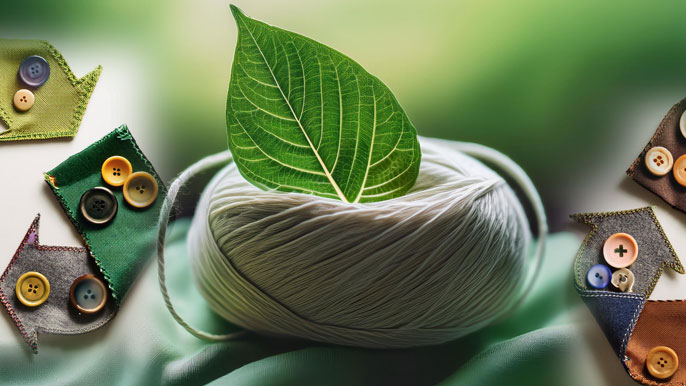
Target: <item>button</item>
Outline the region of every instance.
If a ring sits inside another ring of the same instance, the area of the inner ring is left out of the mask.
[[[597,264],[592,266],[589,270],[587,274],[587,280],[589,285],[594,288],[598,289],[602,289],[607,287],[610,282],[612,275],[610,268],[603,264]]]
[[[85,192],[82,196],[79,205],[80,211],[83,217],[89,222],[97,225],[104,224],[112,220],[115,216],[117,212],[118,206],[117,200],[112,191],[104,187],[95,187]]]
[[[126,158],[119,156],[111,156],[102,164],[101,171],[102,177],[107,184],[117,187],[123,185],[126,179],[132,172],[132,166]]]
[[[70,290],[70,300],[73,306],[82,313],[92,314],[102,309],[107,301],[107,290],[105,284],[93,274],[86,274],[76,279],[73,283]]]
[[[686,111],[683,112],[681,116],[679,126],[680,126],[680,130],[683,137],[686,138]]]
[[[621,268],[613,272],[611,282],[613,286],[623,292],[632,292],[632,288],[635,280],[635,276],[629,269],[625,268]]]
[[[605,242],[603,248],[603,254],[606,261],[611,267],[618,268],[622,268],[630,266],[636,259],[638,255],[638,246],[635,240],[631,235],[624,233],[616,233],[609,237]]]
[[[656,346],[650,350],[646,357],[646,367],[652,376],[658,379],[665,379],[671,377],[676,371],[679,365],[678,356],[674,350],[665,346]]]
[[[652,148],[646,153],[645,162],[648,169],[651,173],[657,176],[663,176],[669,172],[672,168],[673,163],[673,159],[672,155],[670,151],[663,147],[658,146]]]
[[[20,65],[18,74],[23,83],[31,87],[37,88],[43,85],[48,80],[50,73],[50,68],[48,63],[42,56],[34,55],[24,59]]]
[[[22,112],[27,111],[34,105],[35,99],[34,95],[31,91],[24,89],[20,89],[15,93],[13,101],[14,105],[17,110]]]
[[[686,155],[682,155],[675,161],[673,169],[673,173],[674,177],[679,184],[686,187]]]
[[[143,208],[152,204],[156,199],[158,192],[158,185],[154,177],[150,174],[146,172],[137,172],[130,175],[125,182],[123,188],[123,194],[126,201],[132,206],[138,208]]]
[[[16,294],[19,301],[23,304],[30,307],[35,307],[44,303],[48,298],[50,291],[50,286],[49,282],[45,276],[38,272],[29,271],[20,276],[16,283]]]

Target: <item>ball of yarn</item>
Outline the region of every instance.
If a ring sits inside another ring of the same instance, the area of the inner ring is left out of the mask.
[[[480,162],[458,150],[455,142],[420,137],[422,156],[420,172],[413,188],[404,196],[380,202],[356,204],[310,195],[261,190],[244,180],[233,162],[222,169],[207,186],[199,202],[188,236],[188,243],[193,275],[200,291],[215,312],[232,323],[263,334],[297,337],[329,343],[376,348],[398,348],[442,343],[475,331],[502,315],[516,299],[524,282],[531,233],[522,205],[504,179]]]

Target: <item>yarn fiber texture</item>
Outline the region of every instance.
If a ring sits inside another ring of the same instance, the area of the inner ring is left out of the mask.
[[[269,335],[298,337],[327,343],[376,348],[399,348],[443,343],[482,328],[514,307],[526,291],[537,271],[547,229],[540,199],[525,173],[502,154],[478,145],[420,137],[422,156],[420,171],[414,187],[404,196],[380,202],[354,204],[311,195],[260,190],[242,177],[228,153],[200,163],[169,190],[172,203],[178,189],[197,171],[220,161],[230,161],[209,183],[199,201],[188,236],[188,250],[195,282],[212,309],[223,318],[246,329]],[[522,205],[513,191],[500,175],[465,153],[479,154],[499,164],[515,179],[530,201],[538,220],[539,242],[531,260],[531,231]],[[160,281],[170,312],[182,323],[169,301],[164,284],[164,234],[167,220],[162,213],[165,229],[160,232]],[[215,340],[232,338],[198,332],[185,325],[194,335]]]

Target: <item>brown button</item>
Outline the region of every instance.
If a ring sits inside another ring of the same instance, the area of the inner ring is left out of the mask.
[[[154,177],[150,173],[144,172],[136,172],[129,175],[129,176],[124,183],[123,190],[124,197],[127,203],[136,208],[144,208],[152,204],[156,199],[158,192],[158,185]]]
[[[668,347],[664,346],[656,346],[646,355],[646,367],[652,376],[658,379],[665,379],[670,377],[675,373],[679,366],[678,357],[675,351]]]
[[[673,168],[673,174],[676,181],[681,185],[686,187],[686,155],[681,155],[675,162]]]
[[[13,102],[16,109],[23,112],[29,110],[34,104],[35,100],[35,96],[31,91],[24,89],[20,89],[15,93]]]

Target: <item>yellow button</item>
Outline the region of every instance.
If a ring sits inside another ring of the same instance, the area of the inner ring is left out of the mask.
[[[646,357],[646,367],[652,376],[658,379],[665,379],[670,377],[677,371],[679,364],[678,357],[675,351],[668,347],[664,346],[656,346],[650,351]]]
[[[13,102],[15,107],[18,111],[26,111],[30,109],[34,105],[35,99],[34,94],[30,91],[26,89],[20,89],[15,93]]]
[[[158,192],[158,185],[154,177],[150,174],[146,172],[135,172],[128,177],[124,183],[123,190],[124,197],[127,203],[136,208],[143,208],[152,204],[156,199]]]
[[[679,184],[686,187],[686,155],[681,155],[675,162],[673,168],[673,173],[674,177]]]
[[[657,176],[663,176],[669,172],[672,168],[673,164],[673,158],[671,152],[667,149],[663,147],[658,146],[652,148],[646,153],[645,162],[646,166],[651,173]]]
[[[35,307],[44,303],[48,298],[50,291],[50,284],[46,277],[40,273],[31,271],[25,273],[20,276],[16,283],[16,294],[19,301],[23,304],[30,307]]]
[[[102,164],[101,171],[102,177],[106,183],[112,186],[122,186],[127,178],[132,172],[132,166],[128,160],[121,156],[111,156]]]

